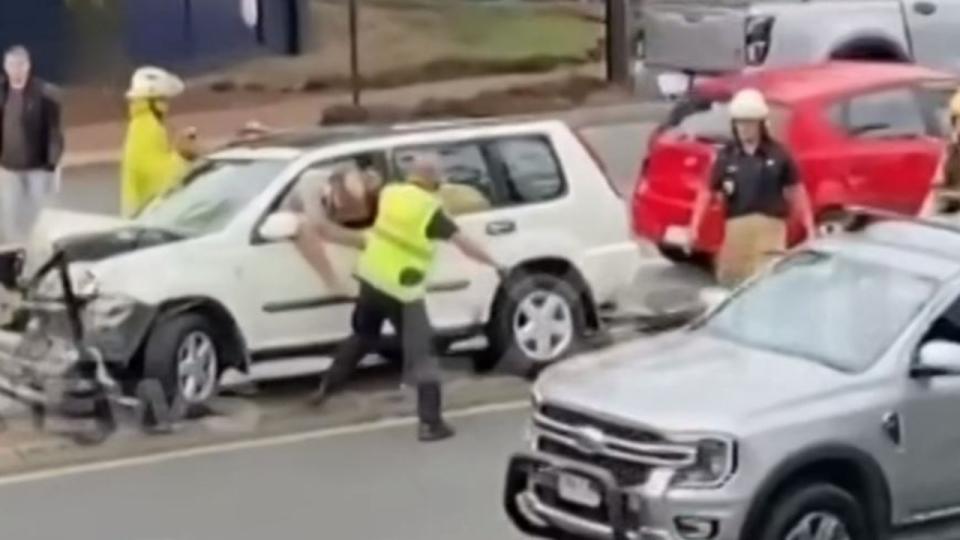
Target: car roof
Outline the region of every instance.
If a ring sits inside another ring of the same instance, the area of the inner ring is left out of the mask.
[[[743,88],[757,88],[771,101],[788,105],[815,98],[839,95],[905,82],[920,80],[956,80],[953,75],[913,64],[898,63],[835,61],[810,65],[767,69],[709,79],[697,86],[705,92],[730,95]]]
[[[494,118],[484,119],[462,119],[392,124],[329,126],[321,126],[278,132],[251,140],[234,142],[228,145],[226,151],[218,154],[247,152],[252,153],[286,151],[297,151],[302,154],[325,146],[376,139],[384,139],[421,134],[433,134],[445,132],[455,133],[465,130],[476,130],[478,135],[482,135],[490,128],[539,128],[546,129],[561,124],[560,120],[525,120]]]
[[[940,222],[907,218],[903,219],[884,219],[871,223],[859,231],[824,238],[813,243],[812,248],[833,252],[860,259],[866,259],[891,267],[943,281],[950,279],[960,274],[960,223]]]

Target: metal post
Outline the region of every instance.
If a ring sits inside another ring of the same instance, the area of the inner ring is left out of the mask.
[[[631,0],[606,0],[606,45],[607,77],[609,82],[627,88],[632,89],[633,78],[631,42],[632,14],[630,7]]]
[[[350,60],[350,80],[352,96],[352,102],[354,106],[360,106],[360,93],[361,91],[360,84],[358,49],[358,11],[357,0],[348,0],[349,11],[348,18],[349,18]]]

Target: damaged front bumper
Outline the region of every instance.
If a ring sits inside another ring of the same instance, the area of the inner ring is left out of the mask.
[[[102,360],[95,351],[81,351],[66,343],[57,340],[4,331],[0,333],[0,392],[36,409],[71,417],[87,416],[94,413],[96,403],[116,392],[109,391],[120,387],[104,368]],[[120,397],[119,401],[126,403],[126,398]]]

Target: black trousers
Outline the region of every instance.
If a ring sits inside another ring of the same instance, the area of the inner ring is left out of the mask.
[[[400,342],[404,370],[407,377],[417,386],[418,400],[418,415],[421,422],[432,424],[438,423],[442,420],[439,362],[432,349],[432,332],[424,300],[402,302],[361,281],[361,286],[352,317],[352,334],[336,351],[333,364],[327,374],[327,389],[332,392],[342,387],[354,372],[362,359],[377,348],[381,341],[384,322],[389,321],[393,327]]]

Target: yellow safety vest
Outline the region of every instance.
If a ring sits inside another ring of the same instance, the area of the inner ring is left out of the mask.
[[[366,246],[358,262],[357,277],[381,291],[402,302],[410,302],[423,298],[426,293],[427,276],[434,260],[435,243],[427,237],[427,229],[431,220],[440,208],[440,201],[432,194],[412,184],[397,184],[385,187],[380,194],[377,217],[372,228],[368,233]]]

